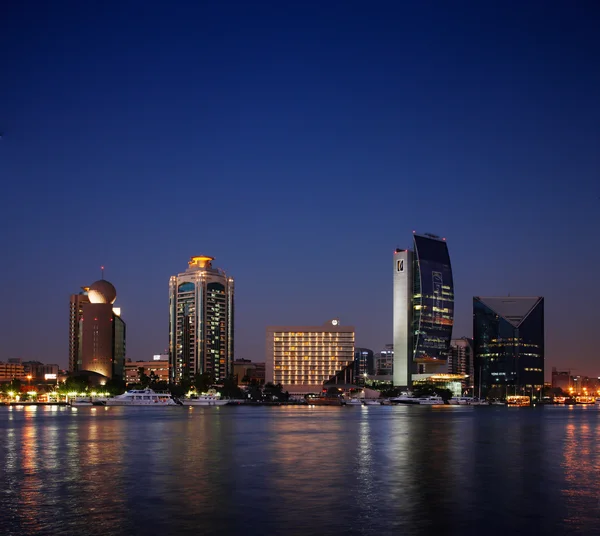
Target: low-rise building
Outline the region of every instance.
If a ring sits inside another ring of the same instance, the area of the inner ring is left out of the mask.
[[[23,381],[27,379],[27,375],[25,372],[24,367],[20,360],[10,359],[8,363],[0,362],[0,382],[9,382],[15,379]]]
[[[125,380],[127,384],[140,382],[140,369],[143,369],[143,373],[149,376],[153,373],[158,377],[158,381],[164,381],[169,382],[169,373],[170,367],[168,355],[161,354],[157,355],[154,355],[152,360],[140,361],[127,361],[125,364]]]

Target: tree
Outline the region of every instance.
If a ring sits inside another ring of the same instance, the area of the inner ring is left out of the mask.
[[[142,388],[146,388],[149,386],[150,382],[150,378],[145,372],[145,371],[144,367],[139,367],[138,370],[138,376],[139,382],[142,387]]]
[[[193,385],[198,393],[203,393],[207,391],[213,383],[213,378],[211,374],[207,373],[198,373],[194,375]]]
[[[108,380],[102,389],[112,395],[118,395],[123,393],[126,389],[126,385],[125,381],[116,377],[112,377],[114,378]]]
[[[223,379],[222,386],[218,389],[222,397],[227,398],[238,399],[243,398],[243,393],[237,385],[237,383],[233,376]]]

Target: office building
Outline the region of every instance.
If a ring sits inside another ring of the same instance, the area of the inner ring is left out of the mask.
[[[169,368],[170,370],[169,358],[168,354],[157,354],[153,356],[152,360],[146,360],[134,361],[128,360],[125,364],[125,380],[127,384],[138,383],[142,372],[148,376],[152,376],[157,381],[169,382],[170,378]]]
[[[454,290],[452,273],[448,249],[445,239],[429,234],[421,235],[413,234],[413,250],[396,249],[393,256],[393,319],[394,343],[393,385],[406,388],[411,385],[413,375],[435,374],[445,371],[452,333],[454,313]]]
[[[458,339],[452,339],[448,356],[447,365],[447,374],[463,376],[462,385],[462,389],[473,389],[474,379],[474,357],[473,340],[466,337]]]
[[[387,344],[384,349],[379,352],[375,354],[374,358],[375,362],[375,374],[379,376],[390,376],[390,381],[393,371],[393,361],[394,355],[393,344]]]
[[[355,348],[354,361],[354,378],[360,385],[364,385],[364,381],[367,376],[373,376],[375,373],[374,358],[374,354],[372,350],[365,348]]]
[[[544,384],[544,297],[473,297],[473,326],[475,361],[475,386],[477,390],[481,384],[481,394],[496,397],[524,394],[530,394],[532,390],[541,389]]]
[[[354,365],[354,342],[355,338],[354,327],[340,325],[339,320],[334,319],[320,326],[279,326],[267,328],[265,379],[266,383],[282,384],[283,390],[295,394],[320,393],[325,382],[335,381],[337,375],[349,368],[351,373]]]
[[[193,256],[190,260],[186,271],[170,278],[169,293],[170,314],[169,339],[169,352],[171,367],[171,381],[177,383],[186,378],[192,379],[196,373],[207,373],[214,382],[225,379],[233,374],[234,347],[234,280],[222,270],[212,266],[213,257],[203,256]]]
[[[115,287],[108,281],[102,279],[87,287],[83,287],[81,293],[71,296],[70,301],[69,347],[69,369],[71,373],[78,374],[93,372],[107,379],[123,379],[126,348],[126,326],[120,315],[120,308],[113,307],[117,296]]]

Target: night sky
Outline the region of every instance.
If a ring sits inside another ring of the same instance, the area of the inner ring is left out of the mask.
[[[392,255],[395,247],[411,247],[413,230],[438,234],[447,239],[454,272],[456,303],[454,337],[472,334],[472,295],[542,295],[546,297],[547,366],[572,367],[575,374],[600,375],[598,343],[600,190],[600,9],[596,1],[466,2],[265,2],[39,1],[6,0],[0,4],[0,242],[1,259],[0,360],[17,357],[67,365],[69,295],[100,278],[100,265],[106,265],[105,277],[116,286],[128,332],[128,357],[136,361],[166,349],[168,341],[168,277],[185,269],[190,255],[210,254],[236,281],[236,356],[263,362],[266,325],[319,325],[333,317],[356,327],[356,343],[377,351],[392,340]]]

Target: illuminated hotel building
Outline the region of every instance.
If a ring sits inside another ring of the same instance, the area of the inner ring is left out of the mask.
[[[234,344],[234,280],[226,275],[224,271],[212,266],[213,257],[205,256],[193,256],[190,260],[186,271],[170,278],[169,291],[170,316],[169,335],[169,353],[171,381],[177,383],[186,378],[191,378],[197,373],[208,373],[215,382],[233,375]]]
[[[94,283],[89,287],[83,287],[81,293],[72,295],[70,299],[69,348],[69,371],[75,374],[89,372],[93,372],[101,375],[108,379],[116,378],[123,379],[126,348],[126,324],[120,317],[121,309],[113,306],[117,296],[115,287],[109,282],[103,279]]]
[[[454,292],[452,272],[446,240],[430,234],[421,235],[413,234],[414,250],[396,249],[393,256],[393,309],[394,351],[393,384],[400,387],[409,387],[413,376],[445,371],[452,333],[454,310]]]
[[[265,381],[282,385],[284,391],[297,394],[321,392],[324,382],[331,380],[339,373],[349,366],[353,366],[355,333],[353,326],[341,326],[335,318],[321,326],[279,326],[267,328]]]
[[[493,396],[502,397],[509,395],[529,394],[531,389],[542,389],[544,381],[544,297],[473,297],[473,328],[475,359],[474,371],[476,389],[481,385],[482,394],[487,394],[493,389]]]

